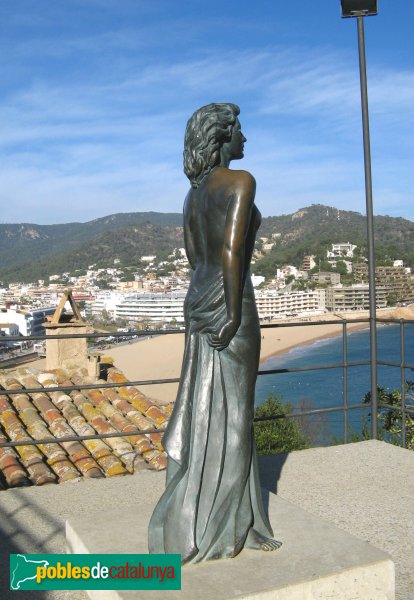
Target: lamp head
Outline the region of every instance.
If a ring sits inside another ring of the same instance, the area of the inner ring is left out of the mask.
[[[377,15],[378,11],[377,0],[341,0],[341,17],[343,18],[363,16],[370,16]]]

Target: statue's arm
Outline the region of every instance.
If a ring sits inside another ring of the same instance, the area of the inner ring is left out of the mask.
[[[184,221],[184,241],[185,249],[188,261],[192,269],[195,270],[196,266],[195,265],[195,256],[194,243],[190,228],[187,223],[186,218]]]
[[[240,171],[232,184],[230,191],[232,197],[227,213],[225,235],[222,258],[223,262],[223,280],[227,313],[226,323],[209,335],[209,344],[219,350],[225,348],[231,341],[240,325],[241,319],[243,281],[245,269],[245,255],[246,239],[250,225],[255,193],[255,180],[248,172]]]
[[[194,242],[189,222],[190,218],[190,198],[189,200],[190,192],[186,198],[184,204],[183,214],[184,236],[184,244],[187,257],[189,264],[194,271],[196,267]]]

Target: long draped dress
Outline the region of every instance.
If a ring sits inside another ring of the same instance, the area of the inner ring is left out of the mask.
[[[260,329],[251,278],[248,273],[243,287],[241,324],[236,334],[225,349],[218,351],[209,345],[205,328],[226,320],[223,275],[197,285],[193,278],[185,301],[186,337],[181,378],[176,402],[163,442],[168,457],[168,464],[166,488],[153,513],[149,528],[149,552],[154,553],[181,553],[182,563],[236,556],[242,549],[251,528],[268,537],[274,536],[263,508],[253,433],[254,395],[260,350]]]

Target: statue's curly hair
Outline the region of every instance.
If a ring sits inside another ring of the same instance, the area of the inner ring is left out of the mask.
[[[193,188],[197,188],[205,176],[216,166],[220,163],[220,150],[223,144],[231,140],[232,129],[240,110],[237,105],[230,103],[211,103],[196,110],[187,123],[184,144],[184,172],[189,179]]]

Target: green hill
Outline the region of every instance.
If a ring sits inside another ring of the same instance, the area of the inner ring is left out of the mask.
[[[119,259],[121,265],[138,265],[140,256],[148,254],[154,254],[161,258],[167,256],[172,249],[183,245],[183,238],[182,227],[167,225],[161,226],[147,221],[101,233],[92,237],[88,240],[68,247],[65,251],[61,252],[61,244],[57,241],[51,241],[49,247],[51,251],[46,255],[41,256],[34,262],[29,261],[0,269],[0,279],[5,283],[13,281],[31,282],[40,279],[47,279],[50,275],[68,272],[73,273],[77,270],[84,270],[93,264],[98,268],[113,267],[115,258]]]
[[[351,211],[345,211],[321,205],[313,205],[302,209],[292,214],[266,218],[263,220],[259,235],[269,237],[275,234],[281,234],[274,238],[275,245],[270,253],[259,264],[263,263],[290,264],[300,267],[304,256],[312,254],[319,258],[325,258],[327,249],[335,242],[350,242],[358,246],[360,254],[367,256],[367,241],[366,218],[359,213]],[[403,259],[407,266],[414,266],[414,223],[406,219],[386,216],[375,216],[374,221],[376,252],[376,259],[382,263],[398,259]]]
[[[182,226],[182,214],[176,213],[136,212],[138,213],[118,213],[84,223],[73,222],[73,223],[50,225],[40,225],[23,223],[19,224],[0,224],[0,277],[9,267],[22,265],[28,262],[32,263],[44,257],[48,257],[78,248],[82,242],[86,242],[106,232],[116,231],[125,226],[149,222],[155,225],[164,226]]]
[[[183,247],[182,215],[178,213],[150,213],[123,213],[111,215],[85,223],[73,223],[46,226],[27,224],[0,225],[0,280],[6,284],[12,281],[30,282],[46,278],[50,275],[84,269],[93,263],[100,267],[111,267],[117,257],[122,265],[136,265],[141,255],[154,254],[161,258],[169,253],[175,247]],[[254,271],[259,273],[287,263],[300,267],[305,254],[313,254],[321,258],[325,257],[327,248],[334,242],[350,242],[359,246],[361,253],[366,255],[366,218],[357,212],[345,211],[321,205],[311,205],[291,214],[264,218],[258,235],[262,237],[273,237],[275,245],[270,253],[256,263]],[[409,266],[414,266],[414,222],[405,219],[378,215],[374,220],[377,259],[384,262],[400,258]]]

